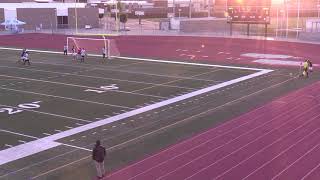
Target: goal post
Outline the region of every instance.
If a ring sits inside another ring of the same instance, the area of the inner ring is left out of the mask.
[[[109,59],[113,57],[117,57],[120,56],[120,53],[115,39],[109,39],[104,36],[101,37],[103,38],[97,38],[77,37],[67,37],[67,44],[68,52],[72,54],[72,48],[74,48],[77,52],[79,48],[84,48],[87,54],[90,55],[98,56],[102,56],[103,50],[105,47],[107,59],[108,58]]]

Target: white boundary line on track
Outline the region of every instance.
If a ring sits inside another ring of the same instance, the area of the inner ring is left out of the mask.
[[[287,166],[286,167],[286,168],[281,171],[274,176],[273,176],[271,180],[275,180],[276,179],[280,176],[281,176],[282,173],[286,171],[298,162],[304,158],[306,157],[304,156],[306,156],[314,150],[320,146],[320,143],[317,144],[310,149],[300,157],[297,159],[292,163]],[[300,179],[302,180],[304,178]]]
[[[272,72],[273,70],[241,67],[227,66],[204,64],[196,63],[178,62],[161,60],[157,60],[137,58],[119,57],[123,58],[136,60],[154,62],[159,62],[173,64],[180,64],[200,66],[215,67],[234,69],[243,69],[247,70],[258,71],[258,72],[228,81],[205,88],[186,94],[179,96],[140,108],[121,114],[88,124],[61,132],[56,134],[13,147],[0,151],[0,165],[2,165],[22,158],[30,156],[35,154],[58,146],[63,144],[54,141],[67,137],[92,129],[108,124],[139,114],[162,107],[168,105],[187,99],[215,90],[237,83],[250,79]],[[62,52],[45,51],[31,50],[27,51],[58,54],[62,54]],[[0,48],[0,49],[13,50],[20,50],[22,49],[10,48]]]
[[[210,168],[212,166],[218,163],[239,151],[247,147],[254,142],[260,141],[259,140],[277,129],[281,129],[279,128],[293,121],[289,121],[284,123],[283,124],[275,129],[272,130],[267,133],[264,134],[258,138],[257,138],[241,147],[242,148],[237,149],[234,151],[214,162],[203,168],[202,168],[195,173],[184,179],[186,180],[190,179],[197,175],[198,174],[203,172]],[[284,139],[297,130],[303,127],[307,124],[314,121],[314,120],[320,116],[320,115],[315,116],[317,117],[313,117],[309,119],[309,120],[298,126],[298,127],[282,136],[278,138],[270,144],[269,144],[261,149],[254,154],[256,154],[270,147],[278,142],[279,142]],[[297,116],[300,117],[301,115]]]
[[[240,125],[240,126],[235,127],[220,134],[201,143],[196,145],[189,149],[158,164],[157,165],[144,170],[144,171],[132,177],[130,177],[130,179],[134,179],[136,177],[146,173],[149,171],[154,169],[172,160],[182,156],[183,155],[187,154],[192,151],[202,146],[204,146],[212,141],[220,138],[244,127],[245,126],[260,118],[260,116],[256,116],[249,121]],[[263,127],[269,123],[280,117],[287,113],[288,112],[281,112],[270,120],[265,122],[261,124],[256,127],[251,127],[251,129],[244,133],[234,138],[227,141],[226,143],[214,148],[210,152],[221,148],[227,145],[236,140],[237,140],[243,136],[250,134],[253,131],[259,128]],[[195,159],[194,159],[172,171],[170,171],[160,177],[157,178],[161,179],[164,176],[171,174],[177,170],[178,169],[183,167],[187,165],[194,160],[196,160],[201,157],[200,156]],[[290,112],[293,110],[291,109],[288,111]],[[205,155],[207,154],[202,154]]]

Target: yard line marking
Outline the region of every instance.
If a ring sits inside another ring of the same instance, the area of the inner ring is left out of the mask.
[[[0,105],[0,106],[4,106],[18,109],[26,111],[34,112],[39,114],[43,114],[53,116],[60,117],[64,118],[69,119],[80,121],[87,122],[93,122],[93,121],[81,119],[67,116],[61,115],[50,113],[39,111],[34,110],[30,109],[26,109],[12,106],[1,104]]]
[[[190,79],[190,78],[179,76],[165,75],[149,73],[138,72],[136,71],[132,71],[117,69],[112,69],[107,67],[103,68],[101,68],[94,66],[86,65],[90,67],[87,67],[64,64],[65,63],[53,63],[46,61],[40,61],[42,62],[36,61],[38,62],[34,62],[34,64],[44,64],[60,66],[64,66],[77,68],[81,68],[88,69],[91,71],[97,70],[108,71],[122,72],[132,74],[137,74],[151,76],[165,77],[170,78],[179,78]],[[198,79],[194,79],[192,80],[198,80],[209,81],[211,80]],[[124,59],[128,59],[126,58],[120,57],[120,58]],[[11,61],[9,60],[9,62],[13,62]],[[12,67],[10,68],[14,68],[16,67]],[[181,64],[184,65],[186,64]],[[32,67],[31,69],[33,69]]]
[[[93,151],[89,149],[76,146],[63,143],[60,144],[62,145],[75,148],[87,151],[91,152]]]
[[[202,73],[189,77],[192,78],[206,74],[222,70],[220,69],[215,69],[215,70]],[[133,91],[130,92],[137,92],[142,91],[144,90],[153,88],[158,86],[159,85],[154,85],[152,86],[143,88]],[[161,85],[166,85],[176,82],[183,80],[186,80],[184,79],[178,79],[170,81],[164,83],[158,84]],[[182,95],[184,94],[180,94],[178,95]]]
[[[130,117],[168,105],[190,98],[196,96],[228,86],[237,83],[253,78],[272,72],[273,70],[264,69],[258,72],[228,81],[212,86],[202,89],[170,99],[154,104],[141,108],[137,109],[105,119],[87,124],[86,125],[67,130],[63,132],[59,133],[43,138],[10,148],[0,151],[0,165],[2,165],[15,160],[32,155],[39,152],[61,145],[61,144],[54,141],[70,136],[108,124]],[[23,153],[18,153],[17,150],[19,148],[19,152],[23,151]],[[268,88],[273,87],[272,85]],[[241,98],[248,97],[245,96]],[[175,124],[174,122],[171,126]],[[293,78],[288,80],[292,80]]]
[[[231,66],[215,65],[208,64],[194,63],[185,62],[177,61],[159,60],[143,58],[137,58],[121,56],[111,56],[113,57],[125,59],[135,60],[139,61],[156,62],[161,62],[170,64],[174,64],[191,65],[199,66],[216,67],[222,67],[234,69],[242,69],[255,70],[260,71],[265,69],[254,68],[242,67]],[[28,51],[32,52],[45,53],[58,54],[62,54],[61,52],[53,51],[46,51],[40,50],[28,49]],[[19,48],[12,48],[0,47],[0,50],[7,50],[20,51],[23,49]],[[101,55],[93,54],[87,54],[90,56],[97,57],[101,57]],[[224,52],[219,52],[218,54],[224,53]],[[229,53],[225,53],[226,54],[231,54]]]
[[[19,141],[17,142],[26,143],[26,141],[21,140],[17,140]]]
[[[58,82],[52,81],[43,80],[28,78],[19,77],[15,76],[1,75],[0,76],[13,78],[22,79],[26,79],[34,81],[42,82],[47,83],[63,85],[67,86],[78,87],[92,89],[101,90],[101,89],[96,87],[92,87],[80,85],[65,83]],[[165,97],[150,95],[143,94],[130,92],[117,90],[107,90],[113,92],[117,92],[127,94],[133,94],[135,95],[146,96],[160,98],[165,98]]]
[[[7,133],[8,133],[21,136],[30,138],[35,139],[40,139],[37,137],[33,136],[20,133],[10,131],[2,129],[0,129],[0,131]]]
[[[1,87],[0,88],[1,89],[9,91],[21,92],[22,93],[33,94],[43,96],[52,97],[56,98],[65,99],[69,100],[82,102],[101,105],[108,106],[110,106],[122,108],[132,109],[134,108],[131,108],[123,106],[108,104],[92,101],[78,99],[72,98],[61,96],[52,95],[48,94],[38,93],[30,91],[26,91],[14,89]]]
[[[48,136],[53,135],[48,133],[43,133],[43,134]]]
[[[81,126],[85,124],[80,123],[76,123],[76,125],[77,125]]]
[[[71,129],[74,127],[66,126],[65,125],[66,128]]]
[[[141,84],[152,85],[156,85],[155,83],[143,82],[139,81],[127,80],[114,78],[110,78],[98,76],[83,75],[74,73],[66,73],[54,71],[43,70],[32,68],[23,68],[19,67],[3,66],[4,65],[0,66],[0,67],[16,69],[21,69],[29,71],[42,72],[52,73],[61,74],[65,76],[71,76],[82,77],[96,79],[111,80],[127,82]],[[166,87],[178,87],[180,86],[167,85],[163,85]],[[189,88],[185,87],[185,89],[188,89],[193,90],[193,88]],[[200,80],[205,81],[211,82],[211,80]],[[90,71],[93,71],[93,69],[90,69]]]
[[[208,111],[192,116],[195,117],[208,112],[214,110],[218,109],[227,105],[241,100],[261,92],[266,90],[267,89],[275,87],[287,82],[296,78],[291,78],[291,79],[281,82],[266,88],[258,90],[258,91],[245,96],[228,102],[220,106],[210,109]],[[131,142],[142,138],[151,134],[153,134],[180,123],[180,122],[176,122],[176,123],[169,125],[158,130],[153,131],[127,141],[122,143],[106,149],[108,151],[110,150]],[[90,155],[80,159],[50,170],[46,172],[36,176],[37,177],[39,177],[50,173],[60,169],[71,165],[87,159],[91,157],[91,155]],[[68,152],[40,162],[23,168],[13,172],[0,176],[0,177],[4,177],[14,173],[19,172],[26,169],[30,167],[34,167],[36,165],[47,162],[48,160],[52,160],[67,154],[74,152],[74,150],[69,152]],[[157,155],[153,155],[139,162],[122,169],[122,170],[115,172],[118,173],[132,166],[140,163],[152,157],[156,156]],[[208,131],[205,132],[200,134],[185,141],[179,143],[177,144],[182,144],[186,142],[188,142],[208,132]],[[217,127],[220,127],[225,125],[234,121],[229,121]],[[189,117],[181,121],[182,122],[183,122],[193,117]],[[162,151],[160,152],[164,152],[173,148],[169,148]],[[218,128],[216,127],[217,128],[212,128],[214,129]],[[115,174],[114,172],[112,175]],[[92,145],[94,144],[89,144]]]

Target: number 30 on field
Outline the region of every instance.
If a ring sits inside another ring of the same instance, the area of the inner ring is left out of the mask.
[[[40,108],[40,105],[38,103],[42,102],[41,101],[37,101],[35,102],[29,103],[25,103],[17,105],[17,107],[8,107],[0,108],[0,113],[8,113],[10,115],[23,112],[24,110],[29,109],[35,109]]]

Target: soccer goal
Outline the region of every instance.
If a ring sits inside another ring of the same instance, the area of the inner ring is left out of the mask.
[[[102,56],[103,52],[105,52],[107,58],[109,59],[111,58],[120,56],[120,53],[116,43],[116,40],[112,39],[108,39],[103,36],[102,38],[95,38],[75,37],[67,37],[67,42],[68,52],[72,54],[72,49],[74,48],[76,52],[80,49],[84,48],[87,54],[89,55],[98,56]]]

